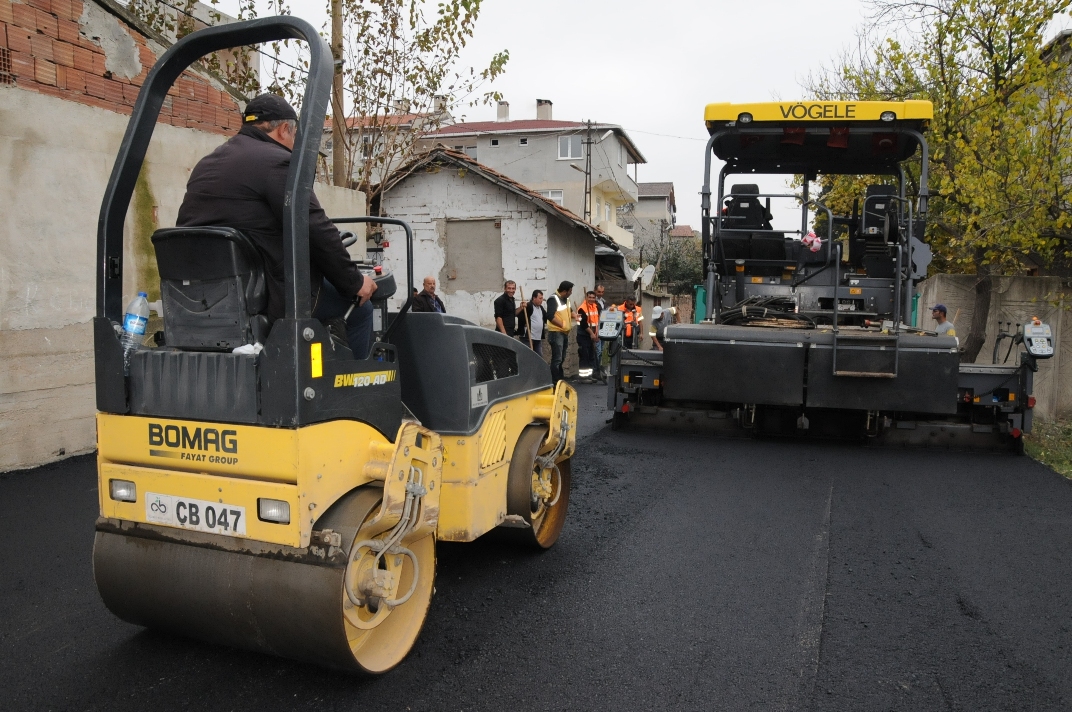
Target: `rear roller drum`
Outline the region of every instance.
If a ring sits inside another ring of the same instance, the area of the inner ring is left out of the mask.
[[[510,466],[508,482],[508,512],[512,515],[519,515],[531,526],[521,531],[526,542],[543,549],[549,548],[557,541],[565,522],[568,507],[571,474],[570,459],[546,466],[539,460],[539,451],[548,434],[547,427],[542,425],[530,425],[524,429],[516,444]]]

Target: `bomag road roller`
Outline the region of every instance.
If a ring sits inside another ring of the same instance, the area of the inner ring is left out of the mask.
[[[615,356],[608,403],[618,427],[632,419],[702,429],[810,436],[859,437],[906,444],[1022,447],[1022,434],[1031,428],[1032,381],[1038,360],[1053,356],[1051,327],[1034,320],[1009,337],[1025,347],[1014,364],[960,364],[958,339],[909,326],[916,283],[925,276],[932,254],[923,240],[928,198],[929,155],[925,132],[933,111],[930,101],[709,104],[704,115],[708,132],[702,200],[702,241],[705,281],[698,323],[668,325],[661,352],[621,349],[619,315],[606,311],[600,330]],[[809,185],[821,176],[854,176],[862,188],[849,214],[838,215],[809,195]],[[762,193],[755,175],[779,175],[801,184],[801,193]],[[789,230],[773,228],[772,199],[782,202],[790,218]],[[712,192],[712,167],[715,158],[724,162]]]
[[[467,542],[501,526],[538,548],[556,542],[566,517],[577,412],[576,393],[564,383],[553,389],[549,369],[533,352],[501,334],[443,314],[386,313],[394,275],[368,270],[377,281],[375,341],[369,359],[359,360],[310,314],[308,209],[333,68],[328,48],[309,23],[279,16],[200,30],[175,43],[152,68],[137,100],[105,196],[99,221],[97,315],[94,322],[100,509],[93,554],[95,583],[105,604],[117,616],[135,624],[341,669],[380,673],[398,664],[415,644],[434,590],[436,540]],[[124,218],[161,107],[173,82],[192,63],[212,51],[287,39],[307,41],[311,58],[298,135],[287,179],[284,226],[286,315],[270,324],[265,317],[265,265],[247,237],[229,227],[159,229],[152,237],[160,276],[164,327],[161,346],[140,348],[131,356],[128,375],[116,327],[122,308]],[[384,219],[404,229],[409,243],[408,295],[412,294],[412,234],[404,222]],[[241,347],[260,342],[264,349],[254,355]]]

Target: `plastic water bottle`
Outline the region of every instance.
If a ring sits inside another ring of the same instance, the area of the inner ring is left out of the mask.
[[[128,305],[123,321],[123,333],[121,341],[124,354],[124,372],[128,374],[132,355],[143,341],[150,311],[146,292],[138,292],[137,296]]]

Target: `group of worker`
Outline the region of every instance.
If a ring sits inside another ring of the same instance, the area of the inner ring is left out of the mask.
[[[585,292],[584,300],[575,308],[571,298],[575,284],[567,280],[562,281],[555,292],[545,299],[542,290],[533,290],[530,301],[516,299],[517,285],[512,279],[504,283],[504,291],[494,302],[495,329],[501,333],[528,343],[532,349],[542,356],[544,340],[548,342],[551,348],[550,365],[554,383],[564,379],[563,367],[570,333],[575,332],[579,361],[578,375],[581,381],[606,383],[603,343],[598,334],[601,313],[608,309],[622,311],[624,316],[623,346],[629,349],[636,348],[639,343],[644,315],[634,296],[628,295],[622,304],[607,304],[604,285]],[[672,310],[656,306],[653,310],[653,346],[662,351],[663,331],[674,315]]]

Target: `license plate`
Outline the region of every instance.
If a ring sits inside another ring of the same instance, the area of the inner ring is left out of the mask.
[[[244,507],[217,502],[146,492],[146,517],[147,521],[168,526],[230,536],[246,536],[246,515]]]

